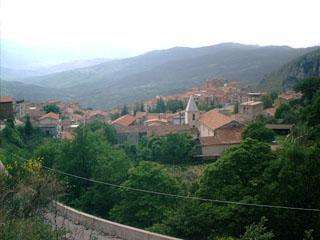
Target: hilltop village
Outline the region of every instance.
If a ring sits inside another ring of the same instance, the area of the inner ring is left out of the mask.
[[[27,115],[32,124],[37,127],[45,134],[53,137],[72,140],[74,136],[73,132],[79,125],[97,122],[109,123],[117,130],[118,143],[124,143],[137,144],[143,136],[164,136],[175,133],[187,133],[199,141],[202,150],[200,155],[195,157],[208,158],[217,158],[229,147],[240,143],[244,126],[259,117],[273,118],[277,107],[288,101],[301,98],[301,94],[291,91],[283,93],[278,96],[270,96],[265,93],[253,92],[248,89],[241,88],[236,81],[212,80],[207,80],[203,86],[180,94],[153,98],[144,102],[121,106],[108,111],[87,109],[82,108],[78,102],[63,102],[56,100],[43,103],[33,103],[22,100],[16,100],[8,96],[0,98],[0,119],[14,118],[17,125],[24,123]],[[267,124],[266,127],[277,131],[286,133],[291,130],[292,125],[277,123],[275,124]]]

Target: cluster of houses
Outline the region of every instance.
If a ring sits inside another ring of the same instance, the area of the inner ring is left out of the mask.
[[[10,97],[0,97],[0,124],[4,119],[13,118],[16,120],[16,124],[23,124],[25,116],[29,116],[32,124],[38,127],[43,133],[54,137],[73,140],[73,133],[75,128],[82,124],[97,122],[102,122],[112,124],[118,133],[118,143],[126,143],[137,144],[143,136],[164,136],[176,133],[188,133],[200,142],[202,149],[202,158],[214,158],[219,156],[229,147],[240,143],[243,129],[246,124],[254,120],[257,116],[262,115],[269,117],[274,116],[276,109],[275,107],[264,109],[262,100],[260,100],[263,93],[248,92],[244,94],[235,82],[224,83],[220,81],[207,81],[203,89],[195,89],[185,93],[172,96],[164,97],[164,100],[177,99],[182,99],[187,101],[187,105],[184,110],[173,113],[167,113],[137,112],[122,116],[112,121],[110,112],[98,110],[83,109],[78,102],[72,102],[66,103],[59,101],[51,101],[44,103],[31,103],[20,100],[18,101]],[[214,101],[225,106],[239,103],[239,112],[235,115],[232,108],[218,108],[208,111],[200,111],[196,105],[204,101]],[[277,102],[276,107],[288,101],[301,98],[301,94],[291,91],[279,95]],[[59,107],[61,113],[45,113],[43,109],[47,104],[53,104]],[[145,101],[145,109],[152,109],[154,106],[154,101]],[[270,128],[277,130],[284,130],[278,125],[270,125]],[[292,126],[285,126],[289,128]]]

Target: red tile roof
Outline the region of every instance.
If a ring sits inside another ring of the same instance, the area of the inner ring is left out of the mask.
[[[46,114],[39,118],[39,120],[42,120],[46,118],[51,118],[57,120],[59,120],[59,114],[53,113],[54,112],[50,112]]]
[[[263,112],[264,112],[270,115],[270,116],[274,116],[276,111],[276,108],[266,108],[268,109],[264,109]]]
[[[214,136],[205,137],[201,137],[200,140],[202,146],[219,145],[235,144],[239,144],[241,141],[241,137],[243,129],[241,128],[228,128],[224,129],[220,129],[216,131],[216,135]]]
[[[3,103],[11,102],[15,102],[15,99],[11,98],[13,97],[8,96],[4,96],[0,98],[0,102]]]
[[[165,125],[161,126],[150,126],[146,129],[148,129],[148,131],[147,135],[150,136],[154,135],[155,136],[165,136],[170,134],[179,133],[186,133],[197,134],[197,131],[199,131],[195,128],[190,128],[190,126],[188,125]]]
[[[200,122],[209,128],[214,130],[219,128],[233,121],[235,121],[234,118],[222,114],[215,110],[212,110],[205,113],[200,116]]]
[[[97,115],[101,115],[105,117],[106,117],[110,114],[109,113],[104,111],[99,110],[95,110],[93,111],[89,111],[87,116],[89,117],[87,118],[90,118]]]
[[[128,126],[129,126],[134,123],[134,121],[137,119],[133,116],[128,114],[126,115],[125,115],[121,117],[120,117],[112,122],[112,124],[114,124],[127,127]]]

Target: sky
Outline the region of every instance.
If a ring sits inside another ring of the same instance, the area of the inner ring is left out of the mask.
[[[225,42],[235,42],[247,44],[270,45],[286,45],[294,47],[306,47],[320,44],[319,10],[320,0],[305,0],[301,1],[291,0],[162,0],[22,0],[0,0],[1,39],[9,40],[27,46],[31,49],[38,49],[65,52],[69,54],[75,54],[77,58],[99,57],[118,58],[133,56],[153,49],[164,49],[176,46],[198,47]]]

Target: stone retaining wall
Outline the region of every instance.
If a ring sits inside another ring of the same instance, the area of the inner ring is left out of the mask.
[[[125,225],[106,220],[89,214],[84,213],[70,207],[64,205],[60,203],[56,202],[55,204],[56,210],[58,215],[62,216],[77,224],[80,224],[84,226],[89,229],[106,234],[106,235],[115,236],[125,240],[179,240],[179,239],[159,234],[132,227]]]

